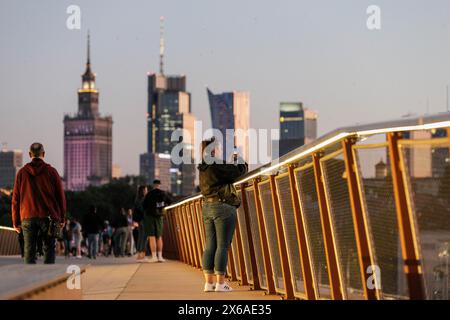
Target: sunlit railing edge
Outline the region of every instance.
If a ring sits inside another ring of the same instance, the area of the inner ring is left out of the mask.
[[[358,125],[339,128],[332,131],[309,143],[297,148],[282,156],[249,172],[234,183],[236,186],[259,176],[263,175],[291,162],[301,159],[315,152],[341,140],[351,136],[367,136],[392,132],[399,132],[423,130],[428,130],[432,129],[450,127],[450,112],[436,114],[417,117]],[[196,200],[203,196],[199,193],[188,196],[171,205],[167,206],[164,210],[169,210],[188,202]]]

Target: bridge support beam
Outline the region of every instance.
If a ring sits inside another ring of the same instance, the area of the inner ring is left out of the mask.
[[[320,213],[323,237],[324,235],[324,244],[328,269],[328,273],[331,290],[331,295],[333,300],[342,300],[343,298],[341,287],[337,258],[333,236],[331,222],[327,205],[323,175],[320,162],[321,154],[315,153],[313,156],[313,162],[315,179]]]
[[[404,169],[399,149],[398,142],[401,138],[401,133],[395,132],[389,132],[387,135],[394,193],[401,246],[404,263],[404,268],[408,284],[410,299],[415,300],[420,300],[425,299],[424,283],[423,278],[422,269],[414,226],[414,222],[411,208],[408,202],[408,192],[405,180],[403,179],[402,172]]]
[[[250,255],[250,261],[253,279],[253,286],[254,290],[260,290],[261,288],[259,278],[257,265],[255,253],[255,249],[252,234],[250,217],[249,216],[249,212],[247,199],[247,195],[245,189],[247,185],[245,182],[241,186],[241,200],[244,212],[245,221],[248,238],[249,249]]]
[[[368,288],[368,281],[372,274],[367,272],[368,268],[374,265],[372,254],[370,248],[368,235],[363,210],[363,200],[359,191],[358,184],[358,178],[357,174],[358,170],[352,146],[356,143],[356,138],[349,138],[342,141],[343,152],[344,156],[347,176],[347,181],[352,212],[353,222],[358,253],[358,257],[360,268],[362,282],[366,299],[371,300],[379,300],[379,292],[376,285],[372,288]]]
[[[254,192],[254,197],[255,201],[257,218],[260,235],[261,242],[261,246],[263,255],[264,266],[266,274],[267,280],[267,290],[268,294],[276,294],[274,282],[274,277],[271,265],[270,255],[268,246],[268,242],[265,225],[262,208],[260,195],[258,183],[261,180],[257,178],[253,180]]]
[[[300,257],[304,283],[306,296],[307,300],[316,300],[317,298],[313,277],[311,261],[308,248],[305,229],[305,223],[304,223],[300,205],[299,194],[298,188],[296,182],[294,170],[295,166],[293,165],[289,165],[288,169],[292,200],[294,212],[294,217],[299,249],[299,253]]]

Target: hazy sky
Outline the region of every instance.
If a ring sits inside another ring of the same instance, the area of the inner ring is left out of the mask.
[[[146,73],[158,70],[159,16],[166,16],[166,74],[187,74],[188,89],[192,94],[193,113],[209,127],[210,121],[205,85],[217,92],[232,90],[251,91],[251,125],[256,128],[278,128],[278,105],[280,101],[301,101],[319,113],[319,133],[323,134],[340,126],[397,118],[409,112],[419,114],[427,112],[435,113],[445,110],[445,86],[450,83],[450,0],[421,1],[405,0],[276,1],[246,0],[82,1],[34,1],[0,0],[0,142],[8,142],[8,148],[26,150],[34,140],[43,142],[47,150],[47,158],[62,174],[63,152],[63,114],[77,112],[77,94],[86,58],[86,29],[91,31],[91,58],[100,94],[100,112],[113,115],[113,162],[120,165],[124,173],[137,174],[139,169],[139,154],[146,150]],[[80,5],[82,19],[81,30],[66,29],[66,8],[72,4]],[[372,4],[380,6],[382,22],[381,31],[368,31],[366,8]]]

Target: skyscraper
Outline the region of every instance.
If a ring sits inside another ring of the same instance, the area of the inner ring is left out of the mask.
[[[169,76],[164,74],[163,62],[164,54],[163,19],[161,17],[160,60],[160,69],[159,74],[151,73],[148,74],[148,85],[147,90],[148,94],[147,115],[147,153],[140,155],[140,175],[146,178],[147,183],[151,183],[154,178],[158,176],[171,176],[170,191],[175,194],[182,194],[186,195],[192,193],[195,187],[195,165],[177,165],[172,162],[169,168],[167,166],[167,155],[171,154],[173,147],[179,143],[179,141],[171,141],[172,133],[178,129],[184,129],[189,131],[191,136],[191,140],[184,139],[182,143],[186,144],[187,150],[193,150],[194,133],[193,131],[195,118],[191,113],[191,97],[190,93],[186,91],[186,76],[182,75],[175,75]]]
[[[14,184],[16,174],[23,165],[23,155],[21,150],[9,150],[3,149],[5,150],[0,150],[0,188],[12,188]]]
[[[223,146],[223,159],[227,160],[233,151],[234,150],[227,150],[227,145],[234,145],[234,147],[238,148],[241,154],[247,162],[249,159],[249,138],[247,134],[248,130],[250,127],[250,96],[249,92],[234,91],[217,94],[212,93],[207,87],[207,92],[209,101],[212,124],[212,128],[220,131],[225,141],[222,142]],[[235,135],[227,134],[227,129],[231,129],[235,131]]]
[[[317,113],[309,109],[303,108],[303,103],[299,102],[282,102],[280,105],[280,130],[279,153],[279,157],[317,138]]]
[[[112,126],[113,122],[111,116],[102,117],[99,112],[98,104],[99,102],[99,93],[95,86],[95,79],[96,75],[91,71],[90,52],[90,38],[88,34],[86,70],[82,76],[82,87],[78,91],[78,112],[74,115],[66,115],[64,118],[64,174],[65,184],[67,189],[76,191],[83,190],[90,185],[97,186],[109,182],[112,174]]]

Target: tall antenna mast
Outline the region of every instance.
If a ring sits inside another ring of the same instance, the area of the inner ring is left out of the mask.
[[[88,29],[87,40],[87,64],[90,64],[90,32]]]
[[[164,16],[161,16],[160,19],[160,74],[163,75],[164,73],[164,53],[165,49],[164,34]]]

